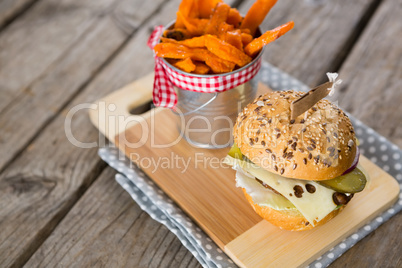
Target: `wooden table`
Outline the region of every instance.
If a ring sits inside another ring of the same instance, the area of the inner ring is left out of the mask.
[[[145,45],[153,25],[165,24],[173,20],[180,1],[107,0],[2,0],[0,7],[0,267],[78,267],[95,266],[118,267],[200,267],[197,261],[172,233],[149,217],[114,180],[115,171],[97,157],[97,145],[84,149],[74,146],[66,137],[64,126],[66,115],[71,108],[79,104],[89,103],[150,72],[153,68],[152,53]],[[265,30],[293,19],[296,25],[293,31],[269,46],[263,58],[311,86],[316,85],[326,80],[325,71],[338,71],[344,82],[338,93],[339,105],[402,148],[402,37],[402,3],[398,0],[292,0],[280,0],[262,26]],[[333,263],[330,267],[401,267],[402,214],[398,214],[356,245]],[[73,119],[71,132],[80,142],[100,142],[102,138],[91,124],[86,111],[79,111]],[[231,4],[245,13],[254,0],[231,0]]]

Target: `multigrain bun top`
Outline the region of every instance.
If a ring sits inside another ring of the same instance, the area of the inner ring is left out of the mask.
[[[234,141],[240,149],[242,154],[261,167],[271,172],[279,174],[285,177],[308,180],[327,180],[342,175],[353,163],[356,153],[356,140],[353,127],[347,115],[335,105],[326,100],[321,100],[307,111],[292,121],[290,117],[291,113],[290,108],[291,103],[302,96],[305,92],[281,91],[264,94],[245,107],[238,117],[234,129]]]

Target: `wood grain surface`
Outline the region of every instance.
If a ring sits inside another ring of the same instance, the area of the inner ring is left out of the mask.
[[[340,75],[345,82],[338,93],[339,105],[397,145],[402,148],[402,71],[402,39],[395,37],[402,34],[402,23],[395,23],[400,19],[402,12],[402,2],[397,0],[385,0],[380,6],[372,19],[340,70]],[[402,267],[401,249],[402,245],[402,214],[399,213],[350,249],[340,258],[333,263],[334,267],[351,267],[351,263],[356,263],[363,267]],[[361,251],[366,253],[362,257]]]
[[[24,12],[30,8],[31,8],[34,3],[38,1],[39,0],[4,0],[0,2],[0,29],[1,29],[11,23],[13,19],[17,18],[19,16]]]
[[[83,267],[184,267],[194,267],[199,266],[191,254],[176,238],[172,232],[152,219],[134,203],[129,195],[115,182],[114,177],[116,171],[109,167],[102,172],[97,180],[93,185],[82,197],[61,222],[43,245],[26,264],[27,267],[56,267],[61,265],[65,267],[73,267],[78,263]],[[113,251],[109,250],[113,246]]]
[[[99,1],[79,0],[8,0],[0,2],[0,229],[0,267],[20,267],[40,250],[49,253],[66,231],[58,227],[60,222],[73,221],[68,212],[75,206],[85,211],[85,202],[77,203],[85,192],[91,190],[96,193],[101,181],[99,176],[106,166],[96,155],[96,148],[83,149],[73,146],[65,136],[64,121],[69,110],[77,104],[89,103],[150,72],[153,67],[152,54],[145,44],[152,27],[173,20],[180,1],[103,0]],[[345,82],[345,98],[340,97],[341,105],[401,147],[401,133],[399,124],[393,122],[401,122],[398,101],[400,97],[400,38],[392,38],[392,33],[400,31],[401,24],[399,17],[401,5],[399,0],[317,1],[300,1],[280,0],[264,24],[265,30],[290,19],[295,19],[296,29],[272,44],[263,58],[312,86],[324,80],[326,71],[340,71],[345,81],[361,77],[360,85]],[[335,261],[332,267],[372,266],[377,267],[402,267],[402,260],[399,253],[401,237],[401,215],[397,215]],[[86,112],[82,111],[74,118],[73,133],[80,141],[95,142],[99,139],[97,130],[90,125]],[[181,259],[185,250],[171,251],[165,242],[166,247],[153,256],[151,262],[141,262],[143,266],[157,266],[162,258]],[[141,231],[149,234],[145,243],[132,237],[134,247],[140,247],[148,253],[155,245],[157,229],[144,224]],[[242,1],[230,1],[245,12],[254,0]],[[55,263],[65,255],[70,256],[67,247],[57,252],[53,251]],[[115,251],[112,246],[101,254],[104,260],[113,258]],[[192,255],[186,252],[183,263],[199,266]],[[369,78],[374,76],[380,78],[370,95],[366,92],[374,84]],[[82,240],[97,241],[100,237],[89,232]],[[386,87],[384,98],[378,99],[376,93],[381,91],[381,87]],[[178,245],[178,239],[171,235],[172,245]],[[371,108],[366,102],[382,108],[377,110]],[[130,257],[129,250],[120,253]],[[134,203],[132,209],[139,209]]]
[[[361,23],[364,23],[366,16],[371,14],[373,6],[378,4],[379,0],[359,0],[351,1],[347,0],[325,1],[313,1],[306,0],[302,1],[284,0],[279,0],[267,17],[261,27],[265,30],[271,29],[288,21],[294,20],[295,26],[292,32],[282,37],[268,46],[262,58],[302,81],[310,87],[314,87],[322,83],[327,81],[325,73],[336,71],[343,58],[343,54],[348,52],[351,46],[350,42],[359,34]],[[241,5],[240,10],[244,13],[254,1],[250,0]]]

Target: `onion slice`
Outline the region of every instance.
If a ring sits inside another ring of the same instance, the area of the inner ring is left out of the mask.
[[[356,154],[354,160],[352,164],[342,175],[344,175],[350,172],[355,169],[359,161],[360,153],[359,147],[357,145],[356,147]]]

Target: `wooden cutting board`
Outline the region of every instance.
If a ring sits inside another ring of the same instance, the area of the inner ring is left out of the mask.
[[[213,241],[241,267],[298,267],[307,265],[368,222],[395,202],[399,192],[399,186],[396,180],[362,155],[360,162],[372,179],[364,191],[356,195],[343,212],[326,224],[304,232],[293,232],[281,230],[259,217],[249,205],[240,189],[235,187],[235,172],[231,168],[220,163],[227,153],[229,148],[212,150],[195,148],[180,137],[176,127],[176,116],[169,109],[157,108],[141,114],[133,115],[130,111],[141,112],[142,108],[149,105],[152,95],[153,73],[96,102],[90,112],[91,121],[98,129],[136,164],[210,236]],[[260,92],[267,90],[263,85],[259,87]]]

